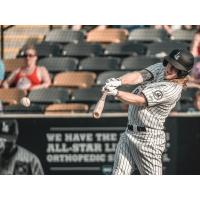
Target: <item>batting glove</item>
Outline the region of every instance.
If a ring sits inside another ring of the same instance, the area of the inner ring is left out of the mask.
[[[105,87],[102,88],[102,92],[107,92],[107,95],[112,96],[116,96],[118,93],[118,89],[117,91],[116,87],[103,86]]]
[[[122,82],[120,78],[109,78],[111,79],[107,79],[105,83],[106,86],[111,87],[115,87],[116,88],[122,85]]]

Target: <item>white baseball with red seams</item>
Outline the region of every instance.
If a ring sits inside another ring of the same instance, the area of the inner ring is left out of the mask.
[[[31,104],[31,102],[29,98],[27,97],[23,97],[20,101],[21,105],[26,106],[24,107],[29,107]]]

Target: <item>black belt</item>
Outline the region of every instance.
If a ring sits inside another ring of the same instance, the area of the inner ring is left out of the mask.
[[[146,128],[144,127],[136,126],[137,131],[140,132],[146,132]],[[134,129],[133,125],[128,124],[128,130],[130,131],[134,131]]]

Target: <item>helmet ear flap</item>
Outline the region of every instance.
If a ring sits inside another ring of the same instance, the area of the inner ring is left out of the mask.
[[[164,59],[163,62],[163,66],[165,66],[166,67],[168,63],[168,61]]]

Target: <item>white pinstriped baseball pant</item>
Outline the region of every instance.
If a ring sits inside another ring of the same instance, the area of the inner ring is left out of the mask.
[[[133,131],[126,130],[121,136],[118,144],[116,149],[113,170],[113,175],[128,175],[132,174],[137,169],[139,170],[140,174],[145,175],[162,175],[162,155],[165,149],[165,145],[166,141],[164,131],[156,130],[152,132],[141,132]]]

